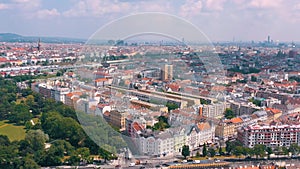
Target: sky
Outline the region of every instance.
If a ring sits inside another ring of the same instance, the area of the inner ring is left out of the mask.
[[[270,35],[272,40],[277,41],[300,41],[300,0],[167,0],[67,0],[0,0],[0,33],[15,33],[27,36],[46,36],[65,37],[82,38],[87,39],[100,28],[109,23],[115,20],[128,15],[146,12],[162,12],[180,17],[192,23],[196,26],[212,41],[263,41],[267,40],[267,36]]]

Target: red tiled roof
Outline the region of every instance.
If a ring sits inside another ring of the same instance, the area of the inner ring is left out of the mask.
[[[233,123],[242,123],[243,121],[241,118],[237,117],[236,118],[232,118],[230,121]]]
[[[99,78],[94,81],[96,82],[103,82],[108,80],[105,78]]]
[[[0,62],[7,62],[9,61],[5,58],[0,58]]]
[[[281,112],[281,110],[273,108],[267,108],[264,110],[269,111],[274,114],[282,113]]]
[[[143,127],[140,125],[138,124],[140,123],[134,122],[133,121],[132,126],[135,131],[139,131],[143,130]]]

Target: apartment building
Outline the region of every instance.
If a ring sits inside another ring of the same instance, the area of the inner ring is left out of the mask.
[[[117,110],[112,110],[109,112],[105,112],[103,115],[104,119],[111,125],[115,127],[116,127],[121,130],[125,130],[125,119],[127,115],[127,113],[125,112],[121,112]]]
[[[174,149],[174,139],[172,134],[168,131],[161,132],[157,133],[153,133],[152,131],[148,131],[146,130],[145,132],[141,134],[138,140],[139,140],[139,148],[141,153],[145,155],[158,156],[173,155]]]
[[[300,145],[300,125],[288,125],[284,124],[286,125],[269,125],[261,126],[259,125],[244,127],[238,130],[238,140],[239,140],[246,146],[251,148],[253,147],[257,144],[261,144],[265,145],[269,147],[273,147],[284,146],[288,147],[292,144],[295,143],[299,145]]]
[[[225,140],[225,141],[229,139],[235,138],[236,134],[236,129],[235,124],[230,121],[226,121],[228,122],[221,122],[217,125],[216,126],[215,132],[215,136],[220,138],[221,139]]]
[[[215,127],[212,123],[206,122],[202,122],[195,125],[192,125],[188,133],[187,134],[186,145],[190,145],[188,146],[192,149],[194,149],[206,143],[212,143],[214,139],[215,135]]]
[[[225,103],[221,102],[223,103],[216,103],[205,105],[206,104],[199,106],[201,107],[200,109],[202,112],[199,113],[202,114],[204,116],[211,118],[219,118],[223,117],[223,115],[225,111],[226,108],[229,108],[229,104],[224,102]],[[201,109],[202,107],[202,110]]]

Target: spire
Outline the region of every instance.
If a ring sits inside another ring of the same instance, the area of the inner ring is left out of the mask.
[[[38,45],[37,48],[39,52],[41,48],[40,39],[40,37],[38,41]]]

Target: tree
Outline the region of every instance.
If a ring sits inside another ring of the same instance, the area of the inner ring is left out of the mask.
[[[225,142],[226,146],[225,148],[227,153],[231,154],[237,145],[238,146],[242,146],[242,143],[239,141],[227,141]]]
[[[236,146],[235,148],[234,146],[233,153],[234,155],[240,158],[240,157],[243,153],[244,152],[244,148],[241,146]]]
[[[253,151],[256,156],[257,159],[259,157],[257,156],[264,157],[265,156],[266,146],[261,144],[256,144],[253,149]]]
[[[220,146],[218,151],[220,155],[224,155],[224,153],[222,147],[221,148]]]
[[[253,155],[253,150],[251,148],[245,147],[244,146],[244,150],[242,154],[245,156],[249,155],[251,158]]]
[[[35,100],[33,95],[29,95],[26,97],[26,101],[25,102],[27,106],[32,107],[33,106],[35,102],[33,101]]]
[[[87,137],[84,133],[82,128],[77,121],[70,117],[64,117],[57,112],[50,112],[48,113],[43,113],[42,118],[41,116],[42,127],[45,132],[48,133],[51,138],[55,139],[59,139],[68,140],[71,144],[72,145],[79,148],[79,144],[82,144],[84,139]]]
[[[200,152],[198,150],[196,153],[196,157],[200,157]]]
[[[296,155],[299,154],[300,150],[300,148],[296,143],[292,143],[294,144],[291,144],[289,148],[289,152],[293,153],[292,154],[292,155]]]
[[[53,146],[60,147],[60,149],[63,151],[57,151],[60,152],[60,153],[61,158],[64,154],[69,155],[71,155],[75,150],[74,148],[68,141],[64,140],[55,140],[52,144]]]
[[[266,151],[268,154],[268,158],[270,158],[270,156],[273,152],[272,148],[271,147],[267,147],[266,150]]]
[[[256,82],[257,80],[258,79],[254,76],[251,76],[251,80],[252,82]]]
[[[184,145],[182,148],[182,156],[184,156],[184,158],[185,158],[190,155],[189,145],[188,147],[188,145]]]
[[[99,156],[103,158],[105,161],[106,162],[108,160],[114,159],[115,157],[115,155],[114,155],[110,152],[103,148],[99,148],[99,153],[98,151]]]
[[[231,154],[232,150],[234,146],[232,143],[233,142],[227,141],[225,142],[226,146],[225,149],[227,153]]]
[[[18,150],[17,145],[11,144],[7,146],[1,145],[0,146],[0,168],[11,169],[15,168],[19,168],[20,162],[20,160],[18,154]]]
[[[261,101],[253,98],[250,99],[248,100],[257,106],[261,106]]]
[[[49,139],[49,136],[46,134],[41,130],[29,130],[26,135],[25,138],[26,142],[27,140],[30,146],[34,151],[43,150],[45,146],[46,141]]]
[[[283,147],[281,148],[284,155],[288,155],[289,153],[289,149],[287,147]]]
[[[155,123],[152,129],[155,130],[161,130],[161,131],[165,129],[170,127],[169,123],[168,125],[168,121],[167,117],[163,116],[159,116],[158,118],[159,122]]]
[[[32,157],[26,156],[23,160],[22,166],[20,166],[20,169],[38,169],[42,168],[31,158]]]
[[[91,161],[90,154],[90,150],[88,148],[84,147],[80,148],[79,147],[76,151],[76,154],[81,158],[81,162],[82,160],[85,164],[90,162]]]
[[[214,148],[210,147],[208,150],[208,152],[210,156],[210,157],[214,157],[216,153]]]
[[[70,157],[68,160],[68,162],[72,165],[79,165],[80,162],[82,162],[86,164],[87,163],[91,162],[90,153],[89,149],[85,147],[81,147],[83,148],[78,148]]]
[[[9,116],[9,118],[10,122],[11,122],[19,124],[25,124],[26,122],[27,121],[31,119],[32,118],[32,114],[30,110],[29,112],[29,107],[26,105],[22,103],[15,105],[13,109],[13,111]]]
[[[79,165],[80,161],[80,157],[75,153],[73,153],[67,160],[70,165],[75,165],[73,166],[78,165]]]
[[[205,157],[207,156],[207,147],[205,142],[202,150],[202,154],[204,158]]]
[[[236,117],[236,115],[231,108],[226,108],[224,116],[226,117],[224,118],[231,119],[233,118]]]
[[[179,107],[177,104],[173,103],[168,103],[167,102],[166,107],[168,107],[168,111],[170,112],[172,110],[178,109]]]
[[[8,137],[5,135],[0,135],[0,145],[2,146],[6,146],[10,145],[10,141]]]
[[[42,156],[40,164],[43,166],[56,166],[61,165],[62,161],[62,159],[64,156],[65,149],[63,144],[52,144],[48,150],[44,153],[44,156]]]

